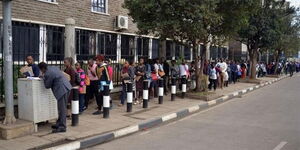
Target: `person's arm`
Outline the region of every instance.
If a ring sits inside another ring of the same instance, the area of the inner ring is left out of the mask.
[[[34,65],[32,66],[34,77],[39,77],[40,71],[37,65]]]
[[[47,73],[43,76],[44,84],[46,89],[50,89],[52,86],[54,78],[54,76],[50,75],[52,74]]]
[[[71,79],[70,82],[73,87],[76,83],[75,84],[76,78],[75,80],[76,76],[75,74],[76,74],[75,70],[71,68],[69,71],[70,71],[70,75]]]

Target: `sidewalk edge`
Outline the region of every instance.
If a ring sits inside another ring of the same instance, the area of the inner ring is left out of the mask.
[[[82,140],[76,141],[70,143],[57,146],[46,149],[44,150],[72,150],[81,149],[101,144],[135,133],[141,131],[147,130],[147,129],[155,127],[164,123],[180,119],[195,113],[198,112],[202,111],[220,104],[225,102],[242,95],[249,93],[253,91],[272,84],[281,80],[288,77],[286,75],[279,78],[251,87],[233,92],[220,98],[197,105],[187,108],[181,110],[164,116],[148,120],[148,121],[135,125],[134,125],[114,131],[107,133],[87,138]]]

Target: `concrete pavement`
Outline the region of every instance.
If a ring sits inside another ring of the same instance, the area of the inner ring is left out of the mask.
[[[300,150],[300,91],[300,78],[297,74],[295,77],[285,80],[279,82],[248,94],[240,98],[236,98],[231,101],[222,104],[205,111],[183,119],[176,122],[147,131],[138,133],[128,137],[120,139],[101,145],[89,148],[91,150],[130,150],[134,149],[153,150],[151,149],[164,150],[182,149],[193,150],[216,150],[220,149],[225,150]]]
[[[177,100],[173,102],[170,101],[170,97],[165,97],[165,101],[163,105],[157,104],[157,100],[150,102],[149,109],[142,109],[141,105],[134,106],[132,113],[126,113],[126,107],[115,107],[111,112],[111,117],[108,119],[103,119],[102,116],[95,116],[91,115],[94,110],[95,105],[91,106],[89,110],[80,116],[80,121],[79,126],[75,127],[68,126],[68,131],[65,133],[51,134],[50,125],[48,124],[39,126],[39,132],[31,135],[10,140],[0,140],[0,149],[7,150],[39,149],[51,147],[67,143],[74,147],[78,147],[78,141],[82,141],[87,146],[90,141],[99,143],[103,139],[102,134],[105,138],[109,139],[117,137],[123,134],[127,135],[128,129],[131,131],[137,131],[137,128],[129,128],[138,125],[138,129],[149,126],[142,123],[148,122],[155,118],[165,116],[161,121],[166,121],[173,118],[175,115],[168,115],[176,113],[175,118],[179,118],[183,115],[187,115],[196,110],[200,110],[200,105],[202,104],[206,105],[206,102],[198,100],[177,98]],[[239,94],[235,91],[241,90],[242,93],[252,91],[258,85],[246,83],[238,83],[222,90],[218,90],[216,91],[218,95],[228,95],[232,92],[231,96],[235,96]],[[261,78],[262,81],[268,82],[276,79],[272,78]],[[212,101],[207,104],[213,106],[220,101]],[[114,133],[107,136],[105,134],[107,133]],[[70,119],[67,124],[70,125]],[[247,90],[242,90],[243,89],[249,89]]]

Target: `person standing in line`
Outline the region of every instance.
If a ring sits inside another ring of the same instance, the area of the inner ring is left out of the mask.
[[[79,90],[78,88],[79,92],[79,111],[80,115],[86,108],[85,107],[85,103],[86,87],[86,82],[85,84],[86,79],[86,75],[83,69],[82,70],[83,62],[81,61],[79,61],[75,64],[76,72],[79,76],[80,77]]]
[[[87,92],[85,102],[85,106],[87,110],[89,103],[90,99],[93,99],[95,96],[96,102],[100,101],[99,93],[98,88],[99,88],[98,85],[99,80],[96,74],[96,72],[97,64],[95,64],[94,59],[89,59],[88,62],[87,76],[90,80],[90,84],[91,85],[87,86]]]
[[[103,100],[103,95],[104,85],[109,85],[110,83],[109,72],[108,74],[107,64],[103,61],[105,60],[104,56],[100,55],[99,54],[96,58],[96,62],[97,66],[96,70],[96,74],[99,80],[97,85],[98,85],[99,94],[99,98],[97,102],[98,108],[98,110],[97,111],[92,114],[94,115],[98,115],[102,114]]]
[[[45,88],[50,89],[51,89],[54,95],[57,100],[58,118],[55,125],[52,126],[53,130],[52,129],[52,133],[66,132],[67,127],[66,123],[67,109],[67,103],[72,87],[70,83],[67,79],[59,69],[58,67],[48,67],[47,63],[41,62],[38,66],[42,73],[42,77],[44,81],[45,86]]]
[[[112,60],[108,59],[104,62],[107,64],[108,75],[110,80],[109,87],[110,92],[112,89],[113,91],[114,86],[113,85],[113,72],[114,74],[113,67],[111,65],[111,61]],[[110,106],[111,110],[113,107],[113,103],[111,97],[110,98]]]
[[[124,105],[125,104],[125,100],[127,96],[126,95],[126,84],[130,82],[129,69],[129,62],[127,61],[125,61],[123,65],[123,67],[121,71],[122,87],[122,91],[120,97],[120,102],[118,106],[120,107]]]
[[[217,85],[217,72],[215,68],[215,65],[212,63],[211,62],[209,73],[209,90],[211,90],[213,86],[214,90],[215,91],[216,91]]]
[[[136,79],[135,77],[136,83],[137,94],[136,96],[138,100],[137,99],[137,103],[140,103],[141,99],[142,101],[143,91],[143,82],[145,78],[145,75],[146,67],[144,63],[144,58],[140,58],[139,61],[138,65],[136,67]]]
[[[161,63],[164,71],[165,73],[164,77],[163,75],[164,83],[164,94],[167,95],[169,90],[168,88],[169,84],[170,69],[169,63],[167,61],[163,56],[161,59]]]
[[[65,68],[64,72],[69,75],[70,79],[70,83],[72,86],[73,87],[77,86],[76,83],[76,73],[74,67],[73,69],[74,61],[72,57],[66,57],[64,60],[64,64]],[[73,99],[73,93],[72,90],[68,99],[68,103],[67,107],[68,109],[68,113],[67,117],[71,118],[71,102]]]
[[[190,74],[189,73],[189,67],[186,63],[185,60],[182,60],[182,62],[179,66],[179,69],[180,79],[185,78],[186,78],[187,81],[188,79]],[[180,88],[182,91],[182,84],[180,84]]]
[[[237,80],[238,70],[238,69],[237,65],[235,61],[231,61],[230,67],[231,69],[231,73],[230,73],[232,80],[233,83],[235,84]]]

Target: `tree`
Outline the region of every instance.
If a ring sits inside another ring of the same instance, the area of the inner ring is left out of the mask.
[[[241,18],[244,18],[242,9],[250,8],[252,7],[245,7],[253,3],[240,2],[237,0],[183,0],[125,0],[124,7],[129,9],[129,14],[137,25],[140,34],[153,34],[163,39],[169,38],[177,42],[179,42],[192,47],[194,56],[201,56],[196,58],[194,63],[198,64],[200,60],[200,68],[196,67],[196,91],[206,90],[206,79],[204,79],[204,64],[207,59],[206,54],[206,48],[209,43],[224,41],[226,39],[236,31],[236,27],[243,22]],[[200,43],[204,44],[204,48],[201,52],[201,54],[197,54],[197,50]],[[228,9],[224,9],[224,7],[231,5]]]
[[[282,8],[285,4],[285,0],[266,0],[264,1],[256,0],[252,8],[253,9],[249,15],[249,17],[244,25],[240,29],[238,32],[238,38],[242,43],[246,44],[248,49],[250,60],[250,78],[255,80],[256,76],[256,68],[258,56],[258,53],[271,48],[274,47],[275,42],[278,37],[278,30],[276,27],[279,21],[279,14]]]

